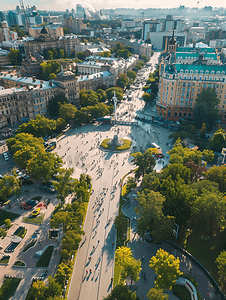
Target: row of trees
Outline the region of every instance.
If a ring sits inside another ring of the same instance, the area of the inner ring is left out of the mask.
[[[163,292],[167,289],[172,289],[172,287],[176,285],[176,281],[183,273],[179,271],[180,264],[180,260],[171,255],[166,251],[160,248],[157,252],[156,255],[151,258],[149,266],[154,270],[157,275],[155,282],[155,287],[150,289],[147,295],[149,300],[167,300],[169,296]],[[131,249],[124,246],[117,248],[115,255],[115,269],[117,269],[119,273],[119,278],[117,284],[113,289],[109,296],[103,299],[108,300],[115,300],[113,299],[124,300],[126,299],[131,300],[137,300],[136,292],[132,292],[125,284],[125,281],[128,276],[132,276],[132,278],[135,282],[140,279],[139,274],[142,269],[141,266],[141,261],[133,258],[131,251]]]
[[[158,90],[159,74],[159,70],[157,69],[152,73],[150,73],[149,77],[146,84],[143,88],[144,92],[143,96],[142,96],[144,101],[147,103],[149,103],[153,102],[157,94]]]

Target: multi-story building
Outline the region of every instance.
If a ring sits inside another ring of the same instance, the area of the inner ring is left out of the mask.
[[[0,66],[3,66],[10,65],[10,63],[8,55],[10,52],[6,50],[4,50],[0,48]]]
[[[160,69],[159,88],[156,109],[157,107],[158,114],[166,119],[172,120],[176,120],[193,116],[193,112],[197,96],[206,88],[214,88],[220,101],[218,108],[219,112],[222,116],[222,120],[226,122],[226,69],[225,65],[215,64],[207,64],[207,62],[204,58],[203,54],[200,54],[199,58],[191,64],[185,63],[175,63],[176,49],[176,41],[173,36],[169,42],[168,49],[170,53],[169,61],[162,61],[160,64]]]
[[[124,28],[134,28],[135,26],[135,20],[127,19],[126,20],[122,20],[122,22],[121,27]]]
[[[99,88],[105,86],[103,87],[107,88],[115,86],[116,80],[114,75],[107,71],[103,71],[103,72],[96,73],[91,75],[82,75],[78,77],[79,90],[85,89],[88,90],[90,89],[95,90]]]
[[[45,28],[51,38],[55,39],[61,36],[64,36],[63,27],[59,25],[45,25]],[[39,37],[40,34],[43,28],[44,27],[30,27],[29,30],[29,35],[35,38]]]
[[[69,15],[65,15],[63,19],[63,26],[67,28],[71,33],[77,34],[81,34],[81,30],[86,28],[86,24],[83,23],[81,19],[75,18],[74,17]]]
[[[74,46],[78,43],[78,40],[76,36],[72,35],[66,36],[62,36],[57,39],[53,38],[51,38],[44,26],[40,33],[39,37],[32,40],[24,43],[24,47],[25,55],[27,56],[29,52],[30,54],[36,58],[43,54],[43,50],[46,49],[51,48],[51,47],[55,49],[60,48],[67,52],[69,54],[74,50]]]

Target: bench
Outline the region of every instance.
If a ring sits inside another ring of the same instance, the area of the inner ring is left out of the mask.
[[[180,277],[176,280],[176,284],[184,286],[187,288],[191,295],[191,300],[198,300],[197,292],[195,287],[188,279],[181,277]]]

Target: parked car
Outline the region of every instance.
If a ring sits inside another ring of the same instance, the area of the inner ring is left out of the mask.
[[[47,182],[47,183],[42,182],[41,184],[37,186],[37,187],[43,191],[45,191],[49,193],[55,193],[56,191],[54,187],[51,182]]]
[[[33,181],[29,178],[28,177],[30,176],[26,175],[24,175],[18,178],[21,180],[23,186],[25,184],[32,185],[33,183]]]
[[[9,159],[8,154],[9,153],[5,152],[2,154],[5,161],[8,161]]]
[[[33,216],[37,216],[39,213],[41,209],[39,208],[35,209],[31,214]]]
[[[22,203],[22,207],[20,207],[28,210],[34,208],[38,203],[38,201],[36,200],[27,200],[29,201],[25,202]]]

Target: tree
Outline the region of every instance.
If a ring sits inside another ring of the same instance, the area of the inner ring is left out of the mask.
[[[57,121],[46,118],[45,117],[41,115],[38,115],[34,118],[36,119],[31,119],[28,123],[24,123],[18,127],[17,133],[27,133],[31,134],[36,137],[45,137],[46,135],[50,135],[56,128],[56,122]]]
[[[44,183],[51,179],[53,175],[57,173],[58,168],[60,167],[63,162],[61,158],[57,155],[53,153],[40,152],[35,155],[28,163],[27,168],[29,172],[34,178],[39,179],[43,179]]]
[[[71,176],[74,170],[73,168],[65,169],[61,168],[59,169],[59,173],[57,176],[57,181],[52,182],[52,183],[55,188],[57,192],[57,197],[62,203],[69,194],[72,189],[72,183],[71,185],[72,180]]]
[[[217,106],[220,102],[214,89],[210,88],[206,88],[208,89],[203,89],[199,96],[196,99],[196,103],[195,108],[193,114],[193,119],[195,123],[195,125],[198,129],[201,128],[203,123],[207,124],[207,129],[210,130],[218,120],[222,119],[221,118],[220,114],[218,112]]]
[[[176,258],[172,255],[162,249],[158,249],[156,255],[151,258],[149,266],[154,269],[156,273],[158,276],[155,282],[155,288],[164,290],[167,289],[172,289],[172,287],[176,282],[176,281],[182,273],[179,270],[180,262],[179,258]]]
[[[63,30],[64,34],[69,34],[69,31],[67,27],[64,27]]]
[[[60,118],[61,116],[64,120],[68,121],[74,119],[76,111],[77,111],[77,109],[75,105],[68,103],[64,104],[60,104],[59,112]]]
[[[220,286],[223,292],[225,293],[226,291],[226,271],[225,273],[226,265],[226,252],[224,249],[218,256],[216,260],[216,264],[217,264],[219,278]]]
[[[14,49],[10,49],[10,53],[8,55],[9,59],[13,66],[14,65],[20,65],[22,60],[22,56],[19,50]]]
[[[126,189],[127,194],[128,193],[133,189],[137,187],[137,185],[135,179],[133,177],[129,177],[127,178]]]
[[[45,298],[48,299],[50,298],[48,297],[52,297],[54,298],[56,296],[60,296],[62,293],[63,289],[59,283],[54,279],[53,280],[52,276],[48,276],[48,280],[49,284],[45,292]]]
[[[125,87],[129,82],[129,80],[126,74],[119,74],[119,76],[116,82],[117,84],[118,85],[123,88],[125,88]]]
[[[63,231],[66,232],[71,221],[73,217],[73,216],[72,212],[60,211],[56,213],[55,213],[50,221],[50,224],[52,228],[58,228],[62,223],[63,225]]]
[[[81,106],[84,107],[97,105],[99,103],[98,101],[98,97],[96,92],[90,89],[91,90],[86,90],[84,89],[79,92],[80,96],[80,98]]]
[[[107,99],[110,100],[113,98],[114,94],[115,91],[115,94],[118,99],[118,100],[122,100],[123,98],[123,90],[119,87],[111,87],[113,88],[109,88],[107,91],[106,89]]]
[[[57,77],[55,73],[51,73],[48,78],[50,80],[56,79]]]
[[[20,186],[20,181],[14,173],[12,176],[8,176],[4,175],[2,179],[0,179],[0,199],[4,202],[6,202],[8,197],[12,194],[17,195],[19,195],[21,191]]]
[[[64,263],[60,263],[58,267],[56,275],[55,274],[54,278],[56,281],[57,282],[62,286],[64,286],[64,281],[69,279],[70,275],[72,272],[72,263],[70,262],[66,264]],[[61,250],[61,256],[63,252],[64,251],[66,250]]]
[[[137,75],[136,72],[129,70],[127,72],[128,79],[129,78],[133,80],[135,80]]]
[[[58,132],[62,130],[64,127],[65,129],[66,123],[67,125],[66,121],[62,118],[58,118],[56,121],[56,131]]]
[[[5,219],[4,223],[7,228],[9,228],[11,225],[11,220],[9,219]]]
[[[213,182],[215,182],[219,184],[219,189],[221,192],[225,192],[226,190],[226,166],[224,165],[222,166],[218,166],[220,167],[214,166],[212,167],[208,170],[207,175],[207,179]]]
[[[115,227],[117,231],[118,236],[119,235],[124,232],[125,232],[125,231],[127,228],[127,221],[125,217],[122,213],[119,213],[118,216],[116,216],[114,223]]]
[[[59,115],[59,109],[61,104],[64,104],[69,103],[68,99],[63,95],[61,94],[56,95],[54,98],[49,99],[48,104],[48,112],[51,117],[55,117]]]
[[[60,62],[58,61],[46,61],[48,62],[41,63],[40,66],[41,78],[45,80],[55,79],[56,77],[55,76],[60,72],[61,66]],[[53,76],[54,76],[55,78],[51,78],[50,79],[50,75]],[[47,53],[51,52],[52,53],[54,52],[50,51]],[[51,74],[55,74],[53,75],[51,75]],[[48,57],[47,59],[49,59]]]
[[[145,55],[142,55],[141,59],[146,63],[149,62],[150,59],[148,59],[150,58]]]
[[[62,239],[62,249],[65,249],[69,252],[67,253],[71,253],[71,251],[76,251],[78,248],[79,244],[81,240],[81,236],[80,232],[78,232],[74,230],[68,230],[65,234]]]
[[[143,100],[147,103],[150,103],[154,101],[155,95],[155,94],[151,92],[150,94],[148,93],[144,93],[142,96]],[[148,88],[150,88],[149,85]]]
[[[138,191],[138,205],[135,209],[136,214],[140,215],[140,216],[138,220],[137,229],[138,233],[143,237],[148,229],[152,229],[153,223],[163,215],[162,210],[163,206],[163,202],[165,201],[164,197],[158,192],[155,192],[151,190],[146,190],[146,192],[142,191],[140,194]]]
[[[105,91],[101,89],[98,89],[96,92],[96,94],[98,97],[99,102],[104,102],[106,100],[107,96]]]
[[[27,300],[33,300],[33,299],[37,300],[41,300],[45,299],[45,295],[47,287],[46,286],[43,281],[39,280],[33,282],[31,287],[30,288],[27,298]]]
[[[222,194],[218,192],[214,192],[203,190],[200,196],[196,197],[196,198],[192,206],[192,215],[193,221],[192,223],[194,228],[198,231],[202,228],[202,232],[208,236],[208,237],[212,237],[214,233],[224,230],[226,223],[225,214],[226,216],[226,197]]]
[[[137,300],[136,292],[132,292],[126,285],[116,285],[111,292],[107,297],[104,297],[104,300],[116,300],[114,299],[121,300]]]
[[[212,139],[211,140],[211,149],[214,149],[212,150],[221,152],[222,148],[225,146],[226,138],[226,133],[224,129],[223,128],[219,128],[214,134]]]
[[[7,233],[7,231],[0,227],[0,237],[2,238],[6,237]]]
[[[151,300],[168,300],[169,295],[168,294],[164,294],[162,289],[159,289],[153,288],[151,289],[150,289],[147,295],[148,299]]]
[[[98,55],[102,57],[111,57],[111,52],[109,51],[104,51],[98,54]]]
[[[53,52],[52,51],[48,51],[48,55],[47,53],[48,57],[48,60],[53,60]]]
[[[134,281],[138,281],[139,279],[139,274],[141,270],[141,264],[140,260],[135,260],[132,256],[131,248],[128,248],[123,246],[116,249],[115,256],[115,262],[116,266],[120,267],[119,283],[124,284],[126,278],[130,275],[131,275]]]
[[[83,52],[77,52],[76,54],[78,59],[82,60],[82,62],[85,58],[85,56]]]
[[[156,163],[155,159],[152,154],[153,153],[149,150],[150,149],[146,150],[144,154],[142,154],[139,152],[137,152],[130,155],[134,157],[132,161],[138,168],[135,172],[135,178],[140,178],[140,176],[144,176],[144,174],[147,174],[153,171],[153,167],[154,168]]]

